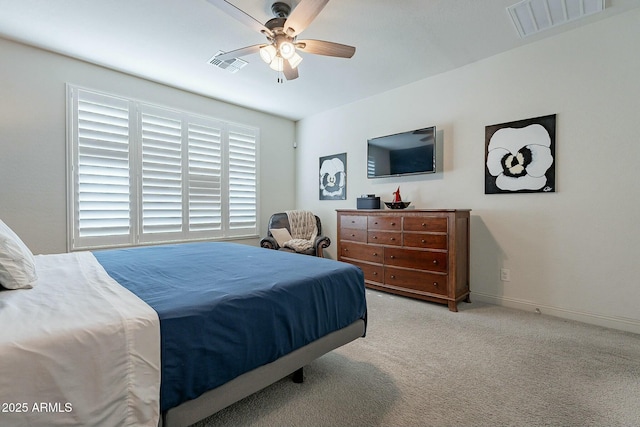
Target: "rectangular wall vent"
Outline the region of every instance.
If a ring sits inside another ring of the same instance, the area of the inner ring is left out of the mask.
[[[222,51],[218,51],[211,59],[209,59],[208,63],[217,67],[228,71],[231,73],[235,73],[248,64],[248,62],[238,58],[234,58],[223,61],[216,59],[216,56],[226,53]]]
[[[506,8],[521,38],[523,38],[565,23],[576,20],[595,13],[600,12],[605,9],[605,0],[525,0]]]

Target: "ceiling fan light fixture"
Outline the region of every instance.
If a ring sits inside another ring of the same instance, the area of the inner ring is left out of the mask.
[[[276,49],[273,45],[266,45],[266,46],[261,47],[259,52],[262,59],[265,63],[269,64],[273,61],[277,54]]]
[[[283,41],[279,43],[278,50],[281,56],[285,59],[289,59],[295,55],[296,51],[295,47],[293,43],[289,41]]]
[[[294,55],[290,58],[288,60],[291,67],[291,68],[295,69],[301,62],[303,58],[296,52],[294,52]]]
[[[270,68],[278,72],[282,72],[284,68],[284,61],[282,57],[281,56],[277,56],[271,61],[270,66]]]

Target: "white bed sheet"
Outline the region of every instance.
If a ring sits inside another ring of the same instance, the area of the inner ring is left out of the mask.
[[[0,291],[0,426],[157,426],[159,417],[160,370],[160,328],[156,312],[139,298],[110,278],[90,252],[36,256],[36,266],[39,282],[33,289]]]

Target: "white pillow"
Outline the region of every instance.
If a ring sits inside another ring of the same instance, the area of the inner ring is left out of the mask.
[[[10,289],[26,289],[31,288],[37,283],[37,276],[35,266],[35,260],[33,254],[16,234],[0,219],[0,285],[5,288]]]
[[[271,229],[269,230],[272,235],[275,239],[280,247],[284,247],[284,244],[288,241],[292,239],[292,237],[289,232],[286,228],[281,228],[279,229]]]

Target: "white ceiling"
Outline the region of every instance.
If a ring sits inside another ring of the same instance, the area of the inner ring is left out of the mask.
[[[296,120],[486,58],[497,54],[640,6],[640,0],[607,0],[605,11],[524,39],[519,36],[505,8],[520,0],[332,0],[302,34],[301,39],[320,39],[356,46],[354,58],[345,59],[305,54],[299,68],[300,78],[280,84],[276,82],[276,74],[256,54],[243,57],[250,63],[234,75],[207,63],[218,50],[227,51],[264,42],[264,37],[203,0],[0,0],[0,36],[32,45],[210,97]],[[273,17],[270,11],[272,0],[229,0],[236,6],[263,23]]]

